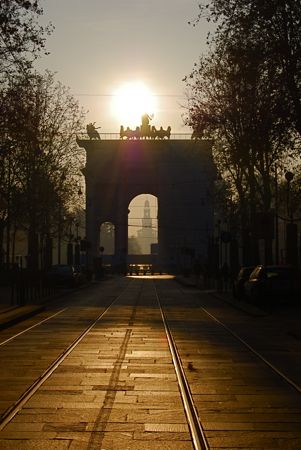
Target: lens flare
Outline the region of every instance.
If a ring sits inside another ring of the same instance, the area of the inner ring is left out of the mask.
[[[119,87],[113,95],[112,106],[112,114],[120,121],[120,125],[134,127],[141,125],[141,116],[145,113],[151,115],[155,115],[157,107],[156,102],[156,98],[149,88],[142,82],[130,82]]]

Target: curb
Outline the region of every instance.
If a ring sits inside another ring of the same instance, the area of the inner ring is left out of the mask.
[[[205,291],[219,300],[223,301],[227,303],[233,307],[242,311],[252,316],[257,317],[264,317],[270,314],[255,306],[250,304],[243,301],[231,300],[233,299],[227,297],[221,293],[217,291],[212,290],[208,291],[209,290]],[[186,279],[180,276],[176,276],[175,280],[184,286],[199,289],[201,293],[202,291],[197,284],[197,283],[188,278]]]
[[[5,313],[0,314],[0,330],[2,330],[16,324],[45,310],[45,305],[40,305],[36,306],[32,305],[28,305],[28,306],[19,307]]]
[[[91,283],[87,283],[71,290],[66,290],[63,292],[56,293],[55,295],[44,299],[44,303],[37,305],[28,305],[20,307],[11,307],[4,311],[5,312],[0,312],[0,330],[7,328],[35,315],[45,310],[49,302],[56,300],[67,295],[78,291],[87,287],[91,285]]]
[[[216,298],[229,304],[235,308],[243,311],[252,316],[257,317],[264,317],[268,315],[270,315],[259,308],[246,302],[233,300],[222,295],[217,292],[212,292],[209,294]]]

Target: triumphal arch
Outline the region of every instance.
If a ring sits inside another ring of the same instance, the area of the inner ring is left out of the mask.
[[[125,268],[127,261],[128,235],[128,210],[131,200],[139,194],[152,194],[158,198],[158,250],[157,260],[164,270],[176,270],[183,260],[206,262],[209,241],[213,234],[213,190],[216,171],[212,160],[211,141],[199,139],[193,139],[189,136],[170,134],[170,130],[157,136],[132,134],[126,135],[126,129],[119,135],[101,135],[97,132],[92,134],[77,137],[78,145],[86,150],[86,165],[83,171],[86,183],[86,234],[89,244],[89,262],[99,255],[99,235],[100,225],[105,222],[112,222],[115,227],[115,246],[114,265]]]

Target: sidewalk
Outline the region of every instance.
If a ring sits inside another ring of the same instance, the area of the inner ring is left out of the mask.
[[[186,277],[182,276],[176,276],[176,279],[179,283],[188,287],[199,289],[201,293],[202,290],[219,299],[228,303],[232,306],[245,312],[253,316],[257,317],[266,316],[268,313],[255,306],[242,300],[235,299],[232,295],[232,293],[230,290],[222,291],[224,290],[219,290],[215,288],[207,289],[203,288],[198,281],[195,276]]]
[[[15,324],[35,315],[46,309],[47,303],[52,300],[56,299],[79,289],[84,288],[90,284],[88,280],[87,282],[79,286],[72,289],[66,289],[58,290],[48,295],[43,296],[36,300],[23,306],[18,305],[14,304],[12,297],[11,288],[0,285],[0,330],[4,329]]]
[[[33,304],[22,306],[14,305],[12,302],[12,297],[11,288],[8,286],[0,286],[0,330],[1,330],[15,324],[32,316],[44,310],[46,306],[43,304]]]

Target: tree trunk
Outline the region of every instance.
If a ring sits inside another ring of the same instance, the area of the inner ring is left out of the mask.
[[[28,232],[28,252],[27,267],[31,270],[37,270],[39,265],[38,260],[39,249],[38,242],[38,235],[35,229],[35,227],[31,226]]]

